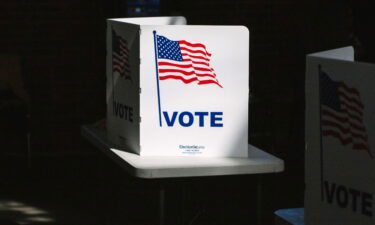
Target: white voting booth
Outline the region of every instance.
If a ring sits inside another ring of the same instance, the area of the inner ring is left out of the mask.
[[[83,137],[108,156],[129,174],[138,178],[152,179],[175,178],[193,177],[216,176],[245,175],[282,172],[284,168],[284,161],[248,144],[249,46],[249,31],[244,26],[188,26],[184,17],[159,17],[157,18],[108,19],[107,27],[107,116],[105,125],[100,122],[92,125],[84,125],[81,130]],[[171,179],[160,181],[159,210],[160,225],[165,223],[165,195],[164,182],[176,182]],[[259,182],[256,204],[260,213],[261,185]],[[260,222],[261,213],[257,214]]]
[[[107,131],[108,139],[120,149],[133,152],[142,156],[193,156],[216,157],[248,157],[248,103],[249,81],[249,32],[245,26],[188,26],[184,17],[159,17],[155,18],[141,18],[111,19],[107,20]]]
[[[305,219],[307,225],[371,225],[375,224],[375,161],[374,157],[375,153],[375,64],[354,62],[354,51],[352,47],[347,47],[313,54],[307,56],[306,83],[306,170]]]

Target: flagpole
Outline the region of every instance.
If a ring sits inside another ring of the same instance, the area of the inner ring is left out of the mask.
[[[158,60],[157,45],[157,41],[156,32],[154,29],[153,33],[154,37],[154,41],[155,57],[156,75],[157,88],[158,102],[159,121],[160,128],[161,126],[162,128],[161,108],[160,97],[159,77],[158,68]]]
[[[322,91],[321,82],[321,75],[322,71],[320,63],[318,66],[319,72],[319,94],[319,118],[320,136],[320,171],[321,189],[321,200],[324,201],[324,181],[323,174],[324,176],[323,159],[323,152],[322,133],[322,127],[321,102],[321,89]]]

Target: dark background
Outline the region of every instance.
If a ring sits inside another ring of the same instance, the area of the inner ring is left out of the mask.
[[[11,196],[22,196],[26,199],[34,199],[35,203],[46,201],[57,192],[70,195],[73,202],[82,202],[84,208],[85,204],[91,204],[90,210],[98,216],[95,210],[102,210],[101,203],[94,207],[93,198],[106,199],[121,199],[120,193],[108,196],[103,193],[113,192],[111,188],[125,187],[134,191],[137,187],[128,184],[143,182],[128,177],[115,165],[82,139],[80,132],[81,125],[95,122],[105,117],[105,46],[106,18],[127,16],[126,1],[82,0],[2,0],[0,4],[0,54],[4,57],[11,56],[17,58],[9,67],[18,67],[29,99],[18,99],[26,106],[17,108],[25,115],[2,114],[0,120],[3,125],[0,134],[2,138],[0,145],[0,197],[5,200]],[[254,145],[285,160],[285,172],[273,175],[228,177],[189,180],[195,201],[219,199],[217,203],[207,204],[215,212],[207,213],[208,219],[222,214],[219,210],[235,208],[229,215],[228,221],[238,220],[244,224],[255,221],[254,193],[262,182],[262,220],[264,224],[273,224],[272,212],[278,208],[303,207],[304,175],[304,89],[305,55],[313,52],[351,45],[355,47],[357,60],[375,62],[374,27],[375,16],[370,1],[256,0],[205,0],[199,1],[173,0],[161,0],[160,16],[184,15],[190,24],[223,25],[245,25],[250,29],[251,101],[250,109],[249,142]],[[31,159],[26,158],[27,133],[30,134]],[[124,206],[120,200],[109,210],[113,212]],[[242,186],[238,191],[230,183]],[[67,202],[62,196],[55,201]],[[241,202],[230,207],[228,202]],[[222,193],[233,192],[231,198]],[[206,200],[205,193],[212,193]],[[150,187],[156,184],[145,182]],[[237,219],[245,215],[246,219]],[[205,189],[207,185],[214,188]],[[150,208],[148,214],[153,215]]]

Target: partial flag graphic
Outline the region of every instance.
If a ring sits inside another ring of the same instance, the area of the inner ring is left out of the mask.
[[[321,128],[322,136],[330,136],[338,139],[341,144],[345,146],[351,146],[353,150],[361,150],[366,151],[371,158],[373,158],[368,142],[368,137],[365,126],[363,122],[363,117],[364,105],[361,100],[360,93],[357,89],[349,86],[346,83],[332,80],[326,72],[325,72],[319,67],[320,86],[321,106]]]
[[[129,53],[128,44],[126,40],[115,32],[116,31],[112,30],[112,71],[113,73],[117,73],[122,77],[127,80],[132,80],[130,75],[131,71],[130,70],[129,57]]]
[[[186,84],[195,83],[199,85],[213,84],[222,87],[217,78],[214,70],[210,65],[211,54],[207,50],[205,45],[200,43],[191,43],[185,40],[173,41],[161,35],[156,35],[157,62],[159,77],[160,80],[165,80],[170,79],[179,80]]]

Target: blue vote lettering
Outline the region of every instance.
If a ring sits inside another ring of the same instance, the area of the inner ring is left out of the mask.
[[[219,117],[223,115],[223,112],[211,112],[211,127],[223,127],[223,124],[218,122],[218,121],[222,121],[222,117]]]
[[[177,112],[173,112],[171,120],[168,114],[169,113],[164,111],[163,114],[165,118],[166,122],[168,126],[173,126],[175,122],[177,116]]]
[[[185,111],[180,113],[176,111],[172,112],[171,116],[167,111],[163,111],[163,115],[165,119],[167,126],[172,127],[175,125],[176,121],[178,121],[179,125],[183,127],[191,127],[195,122],[197,117],[198,125],[199,127],[203,127],[206,125],[205,120],[208,116],[209,117],[209,121],[208,125],[211,127],[223,127],[223,122],[222,124],[223,118],[223,112],[191,112]]]

